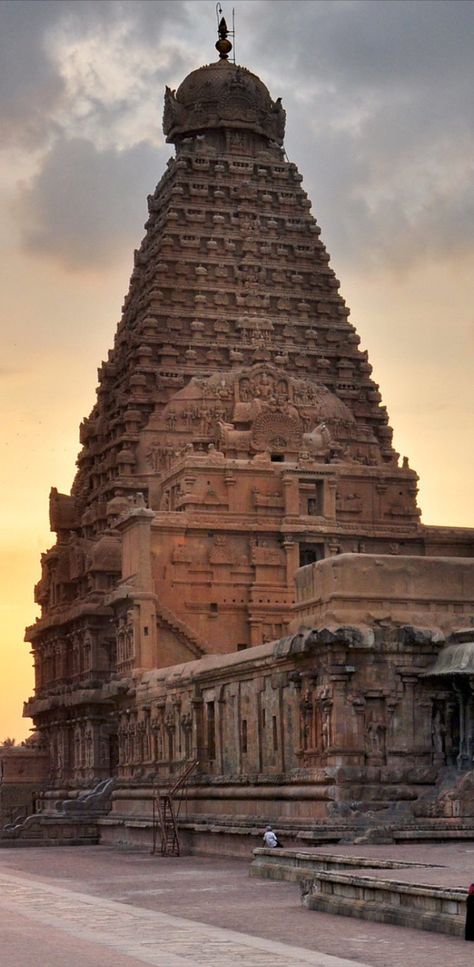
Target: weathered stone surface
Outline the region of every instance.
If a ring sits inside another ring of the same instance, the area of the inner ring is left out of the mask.
[[[38,743],[28,740],[24,745],[0,746],[0,830],[7,824],[13,824],[23,818],[34,810],[36,799],[41,790],[45,788],[48,780],[49,760],[48,750]]]
[[[78,789],[118,775],[112,814],[151,812],[145,788],[176,773],[191,756],[200,760],[190,795],[190,808],[198,815],[252,815],[260,802],[266,815],[316,822],[336,813],[360,817],[413,801],[443,766],[472,766],[471,687],[468,674],[455,685],[437,664],[440,649],[453,633],[472,624],[474,593],[472,531],[422,526],[416,501],[417,475],[393,449],[387,414],[341,295],[296,167],[283,153],[284,110],[256,76],[224,59],[190,74],[176,92],[166,91],[164,129],[176,152],[149,202],[149,216],[112,350],[100,368],[96,405],[82,424],[78,470],[70,496],[51,492],[51,522],[58,541],[42,557],[42,576],[34,592],[43,614],[26,633],[35,657],[35,694],[24,707],[49,744],[52,791]]]

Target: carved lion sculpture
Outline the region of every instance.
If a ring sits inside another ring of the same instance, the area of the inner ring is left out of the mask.
[[[323,421],[310,432],[303,434],[303,449],[307,450],[312,456],[328,456],[334,443],[333,442],[331,434],[326,424]]]

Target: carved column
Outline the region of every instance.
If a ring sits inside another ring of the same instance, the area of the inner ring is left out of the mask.
[[[401,748],[404,753],[409,753],[415,750],[418,743],[418,739],[416,733],[416,721],[415,704],[416,698],[415,691],[419,676],[407,674],[401,674],[401,680],[403,687],[403,695],[401,707],[403,719],[402,728]]]
[[[336,502],[337,478],[331,478],[324,481],[323,486],[323,517],[331,519],[335,519],[336,515]]]
[[[336,673],[330,675],[332,691],[331,739],[330,744],[335,764],[340,762],[351,761],[354,757],[359,755],[357,748],[357,736],[352,712],[352,708],[347,699],[348,686],[353,672],[342,669]]]
[[[191,701],[193,712],[193,737],[192,741],[193,745],[193,756],[202,761],[205,750],[204,746],[203,723],[203,700],[201,694],[195,694]]]
[[[282,476],[282,480],[284,503],[284,512],[285,516],[299,516],[299,495],[298,480],[295,476],[285,474]]]
[[[227,491],[228,509],[230,513],[234,513],[239,510],[238,505],[238,495],[236,489],[236,474],[229,470],[226,470],[224,478]],[[235,498],[237,493],[237,499]]]
[[[471,715],[470,696],[468,695],[465,683],[463,682],[453,685],[458,698],[459,708],[459,752],[457,758],[457,765],[459,769],[464,770],[470,768],[472,764],[471,735]]]
[[[295,572],[299,565],[299,544],[295,541],[293,537],[288,535],[283,539],[283,546],[286,557],[286,579],[287,587],[291,590],[293,589]]]

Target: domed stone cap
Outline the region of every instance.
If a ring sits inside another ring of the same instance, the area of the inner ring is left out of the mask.
[[[274,102],[262,81],[247,69],[226,60],[219,61],[191,72],[175,92],[166,86],[163,121],[163,130],[169,143],[184,136],[215,128],[232,128],[250,130],[282,145],[284,140],[286,114],[279,98]]]
[[[92,571],[111,572],[120,572],[122,564],[121,547],[121,543],[119,538],[110,534],[105,533],[100,538],[93,546],[90,553],[89,569]]]

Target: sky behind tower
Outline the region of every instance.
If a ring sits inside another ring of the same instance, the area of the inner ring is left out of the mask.
[[[40,576],[40,553],[50,545],[47,496],[52,485],[69,492],[78,448],[78,424],[93,406],[97,368],[111,346],[146,215],[146,195],[152,192],[171,153],[161,129],[164,84],[176,87],[190,70],[215,59],[216,20],[213,0],[3,0],[0,4],[0,210],[2,352],[0,362],[2,405],[1,520],[2,672],[0,679],[0,735],[26,736],[29,722],[21,722],[21,702],[32,691],[31,660],[22,639],[24,626],[34,620],[33,586]],[[300,169],[351,316],[372,363],[395,433],[394,444],[420,475],[420,503],[425,523],[474,526],[470,491],[473,473],[472,418],[472,358],[474,346],[474,126],[473,75],[474,3],[463,0],[236,0],[236,60],[259,74],[287,111],[286,152]]]

